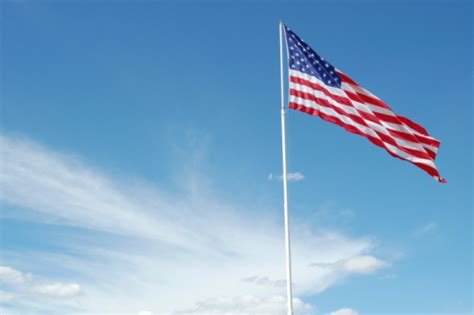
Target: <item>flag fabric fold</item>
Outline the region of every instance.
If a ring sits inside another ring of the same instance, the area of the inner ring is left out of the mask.
[[[379,98],[362,87],[341,71],[337,69],[317,53],[291,30],[284,25],[288,52],[289,82],[289,108],[313,115],[338,125],[350,132],[365,137],[374,144],[385,149],[389,154],[400,159],[410,162],[423,170],[440,182],[445,183],[445,179],[441,177],[434,162],[441,142],[430,136],[423,127],[407,118],[395,114],[390,107]]]

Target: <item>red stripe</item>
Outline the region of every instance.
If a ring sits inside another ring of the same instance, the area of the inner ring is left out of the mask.
[[[355,91],[351,91],[346,89],[343,89],[346,94],[347,94],[349,98],[360,103],[369,103],[376,106],[387,109],[391,111],[391,108],[387,105],[381,101],[374,98]]]
[[[319,98],[309,93],[306,93],[298,90],[292,89],[290,89],[290,95],[292,95],[298,97],[315,102],[320,105],[325,107],[330,108],[337,112],[337,113],[345,116],[349,118],[353,121],[357,123],[370,128],[362,117],[347,112],[341,108],[333,105],[328,100],[321,98]]]
[[[290,76],[290,82],[302,85],[307,87],[321,92],[332,99],[338,103],[345,105],[350,106],[356,109],[364,119],[370,120],[377,123],[381,124],[380,120],[396,124],[400,124],[400,121],[395,116],[391,116],[384,114],[373,112],[373,115],[361,110],[357,109],[352,103],[351,99],[363,105],[365,104],[364,100],[356,94],[349,91],[342,89],[348,94],[349,98],[334,94],[322,86],[318,84],[309,81],[295,76]]]
[[[379,135],[382,140],[387,143],[397,147],[402,151],[416,157],[428,159],[433,159],[433,155],[423,149],[420,144],[421,150],[416,150],[408,148],[399,144],[391,137],[374,129],[367,124],[366,120],[370,120],[380,125],[380,121],[376,118],[364,112],[360,112],[363,117],[346,112],[345,110],[332,104],[327,99],[319,98],[309,93],[294,89],[290,89],[290,95],[292,95],[307,100],[312,101],[319,105],[332,109],[337,113],[344,116],[361,125],[369,128]],[[393,132],[381,125],[381,127],[388,131],[392,135],[397,138],[415,143],[418,143],[417,139],[410,134],[406,134],[399,132]]]
[[[290,76],[290,82],[302,85],[321,92],[323,93],[337,102],[345,105],[353,107],[351,100],[342,96],[336,95],[332,93],[328,90],[322,86],[318,84],[312,82],[295,76]]]
[[[405,132],[401,132],[396,130],[388,129],[388,130],[392,135],[401,139],[402,139],[413,142],[418,142],[438,148],[439,146],[439,141],[437,141],[431,138],[427,138],[419,136],[418,135]]]
[[[354,91],[349,91],[353,94],[355,94],[361,99],[365,102],[385,108],[391,110],[390,107],[381,100],[365,94],[359,92],[354,89]],[[341,82],[345,82],[355,86],[361,89],[363,89],[359,84],[343,73],[338,71],[337,72],[343,81]],[[347,92],[346,88],[343,90]]]
[[[421,135],[429,136],[428,132],[421,126],[412,121],[407,118],[402,116],[398,116],[399,120],[403,123],[407,125],[411,128],[419,133],[423,134]]]
[[[443,183],[447,183],[446,179],[442,178],[441,177],[437,169],[429,166],[425,164],[416,162],[412,162],[412,163],[425,171],[430,175],[436,178],[439,182]]]
[[[424,136],[415,134],[413,134],[420,142],[433,146],[437,148],[439,148],[440,144],[440,141],[435,139],[431,137]]]
[[[339,71],[336,71],[337,73],[341,78],[343,82],[346,82],[353,85],[358,86],[359,86],[356,82],[349,77],[343,73]]]
[[[391,110],[389,106],[381,100],[355,91],[348,91],[344,89],[345,92],[352,94],[351,96],[355,98],[355,93],[362,100],[365,102],[385,108]],[[418,124],[405,117],[396,115],[400,122],[407,125],[414,130],[423,135],[429,136],[428,132],[424,128]],[[362,87],[349,77],[341,72],[337,71],[341,78],[343,82],[349,83],[362,89]]]
[[[384,142],[396,147],[400,150],[408,154],[418,158],[426,159],[431,160],[430,156],[423,150],[423,151],[416,150],[408,148],[399,144],[391,137],[367,126],[364,120],[357,116],[349,114],[344,111],[343,110],[333,106],[326,101],[328,100],[318,98],[306,93],[291,89],[290,94],[304,99],[312,101],[319,105],[329,108],[331,108],[339,114],[348,118],[357,123],[369,128],[377,134],[380,139]],[[344,123],[341,119],[337,118],[338,120],[346,126],[351,126],[351,128],[359,129],[349,124]],[[370,135],[360,130],[362,136],[369,137],[374,137]],[[323,114],[327,117],[334,117],[330,115]],[[360,124],[358,120],[360,120]]]
[[[289,108],[292,109],[304,112],[313,116],[317,116],[327,121],[331,122],[340,126],[352,133],[360,135],[367,138],[370,141],[376,145],[383,148],[391,155],[395,157],[400,159],[405,160],[419,167],[424,170],[429,174],[434,177],[439,181],[445,183],[446,181],[440,177],[438,171],[434,168],[425,164],[417,162],[413,162],[406,159],[397,155],[392,152],[385,146],[383,141],[372,136],[368,135],[361,131],[357,128],[351,125],[345,123],[338,118],[330,115],[325,114],[319,110],[315,108],[309,107],[293,102],[289,102]],[[396,147],[402,150],[398,145]],[[410,152],[412,150],[406,149]],[[415,151],[418,153],[420,151]],[[409,154],[409,152],[405,152]]]

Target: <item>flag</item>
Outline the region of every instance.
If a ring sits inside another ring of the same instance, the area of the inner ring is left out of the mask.
[[[434,162],[441,142],[429,135],[427,131],[421,126],[404,117],[395,114],[390,107],[379,98],[365,89],[318,54],[291,30],[284,25],[288,51],[289,81],[289,108],[300,111],[316,116],[345,128],[349,132],[363,136],[376,145],[383,148],[391,155],[400,159],[410,162],[423,170],[440,182],[445,183],[445,179],[441,178]]]

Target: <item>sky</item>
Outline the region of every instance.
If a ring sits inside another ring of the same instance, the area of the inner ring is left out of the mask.
[[[289,192],[295,314],[323,315],[392,314],[473,314],[473,160],[472,63],[473,49],[472,4],[468,1],[192,1],[55,1],[5,0],[1,2],[0,189],[0,314],[201,314],[286,314],[281,150],[278,22],[280,18],[323,57],[389,104],[395,112],[421,124],[442,143],[436,165],[448,182],[442,185],[411,164],[392,158],[383,150],[337,126],[302,113],[290,111],[287,116],[288,157],[290,177]]]

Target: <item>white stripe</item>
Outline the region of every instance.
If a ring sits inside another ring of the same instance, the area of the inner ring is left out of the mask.
[[[371,128],[384,134],[393,139],[398,145],[425,153],[424,146],[433,151],[434,149],[433,147],[417,142],[413,142],[408,140],[402,139],[392,136],[386,128],[384,121],[381,121],[381,124],[367,120],[360,116],[360,114],[355,108],[339,103],[333,99],[322,92],[311,88],[307,86],[290,82],[290,89],[292,89],[306,93],[327,101],[332,105],[341,109],[346,113],[355,115],[359,117],[365,121]],[[315,103],[318,107],[321,105]]]
[[[295,70],[290,70],[290,76],[294,76],[306,80],[324,87],[325,88],[333,94],[338,95],[343,97],[347,97],[347,95],[339,88],[334,87],[326,85],[323,81],[319,80],[317,77]]]
[[[360,116],[360,114],[357,110],[356,108],[338,102],[332,98],[327,96],[327,95],[320,91],[307,86],[295,83],[290,82],[289,87],[290,85],[290,89],[292,89],[304,92],[312,95],[318,98],[322,98],[326,100],[331,103],[331,104],[344,110],[345,112]]]
[[[290,75],[306,80],[312,83],[317,84],[323,87],[329,91],[333,94],[346,98],[353,102],[357,102],[348,97],[344,90],[345,83],[339,88],[333,87],[327,85],[316,77],[294,70],[290,70]],[[373,112],[377,112],[388,115],[396,116],[391,110],[375,105],[368,103],[357,103],[362,105],[368,108]],[[355,89],[352,89],[350,85],[347,85],[346,88],[349,92],[356,93]],[[368,112],[364,107],[364,111]]]
[[[341,87],[343,88],[347,88],[355,91],[356,92],[360,94],[362,94],[381,101],[382,100],[369,91],[357,85],[352,84],[348,82],[342,82]]]
[[[316,109],[327,115],[337,118],[344,122],[346,124],[352,126],[356,128],[363,133],[378,139],[384,143],[385,145],[389,145],[394,148],[396,148],[382,140],[374,130],[369,127],[364,126],[359,124],[348,117],[338,113],[332,109],[318,104],[313,101],[304,99],[290,94],[290,102],[292,102]],[[382,131],[382,132],[394,140],[399,146],[419,151],[424,152],[423,148],[420,147],[419,144],[395,138],[388,134],[386,130]],[[397,150],[407,156],[421,160],[427,160],[412,156],[398,149]],[[395,153],[392,149],[391,151]],[[406,157],[401,155],[399,156]],[[377,126],[381,127],[380,125]],[[398,153],[395,154],[399,155]]]
[[[353,100],[348,97],[344,90],[326,85],[325,83],[314,76],[295,70],[290,70],[290,75],[303,79],[323,87],[333,94],[349,99],[357,110],[360,110],[370,114],[374,112],[385,114],[394,117],[398,116],[390,110],[367,102],[361,103]],[[422,134],[402,123],[396,124],[384,121],[379,119],[383,126],[389,129],[408,134],[414,134],[437,141],[437,140],[429,136]],[[368,91],[360,87],[343,83],[342,87],[346,87],[350,92],[355,93],[360,90],[364,90],[366,95],[380,99]],[[426,144],[420,142],[420,145],[436,153],[438,149],[436,147]],[[324,96],[324,93],[310,88],[300,84],[299,86],[311,89],[315,93],[317,92]],[[331,104],[339,104],[346,111],[347,105],[335,102],[331,102]],[[290,82],[290,86],[297,83]],[[326,96],[325,99],[330,100]],[[350,112],[353,113],[352,109]]]
[[[342,90],[347,90],[354,93],[358,92],[372,97],[383,102],[380,98],[359,86],[355,86],[349,83],[343,82],[341,86]],[[395,113],[390,110],[376,105],[371,103],[364,100],[364,104],[368,106],[372,110],[379,113],[386,114],[392,116],[399,117]],[[397,130],[402,132],[419,135],[430,139],[437,140],[429,136],[423,134],[411,128],[407,124],[403,124],[406,130]],[[393,129],[396,130],[398,129]]]

